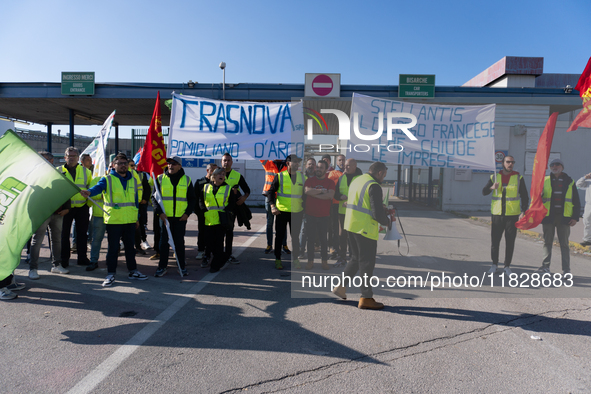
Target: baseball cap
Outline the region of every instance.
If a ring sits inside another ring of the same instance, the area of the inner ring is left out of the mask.
[[[172,161],[173,161],[181,165],[182,165],[182,161],[180,157],[176,156],[173,156],[166,159],[166,162],[169,163]]]
[[[550,163],[549,166],[552,166],[554,164],[559,164],[564,167],[564,164],[562,160],[557,158],[553,159]]]

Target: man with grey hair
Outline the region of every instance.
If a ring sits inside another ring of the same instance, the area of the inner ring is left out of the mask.
[[[61,241],[61,254],[62,266],[52,268],[53,273],[65,274],[69,271],[65,268],[69,266],[70,252],[70,230],[72,226],[72,222],[76,221],[77,257],[77,264],[87,266],[91,264],[87,256],[87,232],[89,224],[89,209],[86,199],[79,193],[71,197],[71,210],[63,217],[63,223]],[[91,171],[78,163],[79,157],[79,152],[74,146],[66,148],[65,155],[66,164],[57,169],[67,178],[83,190],[87,190],[90,186],[92,179],[92,175]]]
[[[33,280],[39,279],[38,270],[38,264],[40,249],[47,230],[49,227],[49,238],[51,243],[52,261],[52,272],[55,267],[63,268],[61,258],[61,244],[63,217],[68,214],[72,202],[69,199],[59,208],[44,222],[40,226],[32,236],[31,245],[31,257],[29,263],[29,278]],[[43,156],[50,164],[54,165],[54,158],[52,154],[46,151],[42,151],[38,153]]]

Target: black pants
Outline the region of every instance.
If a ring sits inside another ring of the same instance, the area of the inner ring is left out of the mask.
[[[207,243],[212,254],[213,254],[213,258],[211,262],[210,272],[215,272],[219,271],[222,266],[227,262],[229,256],[224,250],[224,240],[226,233],[225,229],[220,225],[216,225],[212,226],[207,226],[205,233],[207,236]]]
[[[225,237],[225,251],[228,258],[232,255],[233,242],[234,232],[234,226],[236,219],[237,218],[233,215],[232,214],[233,220],[232,225],[226,230]]]
[[[294,258],[298,258],[300,251],[299,237],[303,216],[303,212],[296,213],[282,212],[275,217],[275,247],[274,252],[276,259],[281,259],[282,245],[287,233],[287,225],[289,224],[291,240],[292,240],[292,251]]]
[[[154,214],[153,217],[153,223],[154,243],[153,248],[156,253],[160,253],[160,247],[159,249],[161,232],[160,225],[160,220],[158,215]]]
[[[506,216],[496,215],[492,215],[491,236],[491,257],[493,264],[499,264],[499,255],[500,243],[504,232],[505,234],[505,257],[504,266],[510,266],[512,259],[517,231],[515,224],[519,220],[519,215]]]
[[[136,250],[141,248],[140,244],[147,239],[146,235],[147,215],[147,204],[139,204],[139,226],[136,230],[135,239]]]
[[[63,267],[68,267],[69,263],[71,250],[70,245],[70,233],[73,221],[76,221],[77,253],[77,264],[82,265],[88,265],[89,261],[87,255],[87,232],[89,224],[89,207],[85,205],[81,207],[71,208],[68,213],[64,217],[61,238],[61,258]]]
[[[333,203],[330,209],[329,236],[328,247],[335,249],[338,253],[339,247],[339,223],[338,204]]]
[[[330,220],[330,216],[322,217],[314,217],[306,214],[307,237],[307,256],[309,261],[314,261],[315,250],[314,246],[315,242],[319,242],[321,249],[321,260],[327,262],[328,258],[327,234]]]
[[[180,218],[172,217],[168,217],[171,233],[175,247],[177,256],[181,269],[185,269],[185,239],[184,241],[187,221],[180,221]],[[160,246],[159,244],[160,258],[158,268],[163,269],[167,267],[169,250],[168,235],[164,222],[160,220],[161,227]]]
[[[347,259],[347,250],[349,246],[348,233],[344,228],[345,214],[338,214],[339,218],[339,246],[338,250],[340,259]]]
[[[345,283],[345,287],[351,287],[355,282],[353,278],[358,271],[361,278],[367,275],[367,280],[361,282],[361,286],[354,285],[361,288],[361,297],[366,298],[373,298],[373,291],[369,283],[374,270],[377,250],[377,241],[365,237],[359,234],[348,232],[352,256],[344,271]]]
[[[126,263],[128,271],[133,271],[137,269],[137,264],[135,258],[134,240],[135,236],[136,223],[122,224],[107,224],[106,226],[108,237],[108,249],[106,259],[108,274],[115,274],[116,270],[119,251],[120,240],[122,240],[124,245]]]

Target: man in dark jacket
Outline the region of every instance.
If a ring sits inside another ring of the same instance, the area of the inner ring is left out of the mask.
[[[564,172],[564,163],[559,159],[553,159],[550,164],[551,175],[545,178],[542,198],[544,205],[548,210],[547,216],[542,220],[544,241],[543,252],[544,255],[543,264],[537,271],[543,274],[550,273],[550,266],[553,244],[555,233],[557,233],[561,251],[562,259],[562,270],[563,275],[570,274],[570,254],[569,245],[570,227],[574,226],[578,221],[580,216],[580,201],[577,188],[573,179]]]
[[[189,275],[185,267],[185,243],[184,239],[186,230],[186,226],[188,218],[194,210],[196,199],[193,185],[190,178],[185,173],[182,166],[180,157],[174,156],[167,159],[167,168],[164,173],[158,176],[155,181],[162,197],[162,203],[163,207],[158,203],[155,196],[152,197],[154,208],[154,215],[158,215],[161,221],[160,256],[158,268],[155,274],[156,278],[164,275],[167,270],[169,249],[168,238],[168,233],[165,227],[168,221],[176,252],[182,276]]]

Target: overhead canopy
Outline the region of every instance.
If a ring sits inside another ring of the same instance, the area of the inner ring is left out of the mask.
[[[0,117],[42,124],[70,124],[70,115],[74,116],[73,123],[77,125],[101,125],[113,110],[117,110],[115,121],[118,125],[131,126],[149,125],[151,119],[158,91],[162,100],[170,99],[173,91],[182,94],[215,99],[222,99],[222,84],[196,84],[191,88],[187,84],[121,83],[96,83],[94,96],[69,96],[61,95],[61,83],[0,83]],[[493,103],[504,104],[549,105],[550,111],[563,113],[581,108],[581,101],[576,91],[566,95],[562,89],[548,88],[490,88],[436,87],[436,97],[427,102],[431,103],[476,105]],[[304,84],[226,84],[226,100],[237,101],[289,101],[293,98],[301,98],[304,94]],[[380,86],[341,85],[341,98],[331,99],[305,99],[304,106],[316,110],[332,108],[341,110],[348,113],[350,109],[350,96],[355,92],[371,96],[398,100],[398,86],[385,85]],[[335,116],[325,116],[329,126],[327,134],[334,134],[338,129]],[[163,104],[161,110],[163,126],[169,126],[170,110]]]

